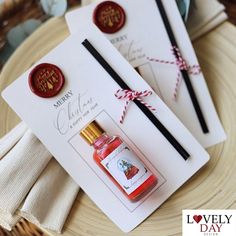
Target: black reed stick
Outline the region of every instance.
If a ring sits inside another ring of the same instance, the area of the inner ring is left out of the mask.
[[[190,156],[190,155],[172,135],[165,127],[156,117],[146,106],[136,99],[135,98],[134,102],[139,108],[149,119],[155,126],[166,138],[178,152],[186,161]],[[117,83],[122,89],[131,90],[129,87],[123,80],[116,72],[101,55],[86,38],[82,43],[82,44],[91,54],[98,62],[107,72]]]
[[[190,79],[187,71],[185,70],[180,70],[181,73],[184,80],[191,99],[193,105],[197,116],[201,126],[203,133],[209,133],[209,130],[207,125],[203,114],[196,95],[194,90]],[[172,45],[172,47],[176,47],[179,48],[176,41],[175,37],[168,18],[166,13],[165,9],[161,0],[156,0],[156,3],[158,7],[168,35]],[[175,53],[176,58],[178,58],[177,54]]]

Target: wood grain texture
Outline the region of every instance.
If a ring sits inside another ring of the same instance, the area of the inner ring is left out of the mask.
[[[154,213],[138,227],[128,235],[133,236],[152,236],[161,235],[165,236],[169,235],[174,236],[181,235],[181,219],[182,209],[236,209],[236,192],[235,188],[236,184],[236,151],[235,147],[236,141],[236,128],[235,124],[236,116],[236,83],[235,76],[236,54],[236,28],[229,23],[225,23],[207,35],[198,40],[194,44],[198,56],[217,110],[227,133],[228,137],[226,142],[207,149],[211,156],[210,162],[171,197]],[[65,38],[68,34],[64,19],[60,18],[56,18],[51,20],[37,31],[18,48],[3,70],[0,79],[0,92],[2,90],[41,57]],[[63,231],[63,236],[110,236],[114,235],[119,236],[124,235],[92,202],[82,191],[80,191]],[[19,120],[11,109],[0,99],[1,114],[0,119],[0,137],[11,129]],[[58,236],[57,234],[47,231],[48,234]]]

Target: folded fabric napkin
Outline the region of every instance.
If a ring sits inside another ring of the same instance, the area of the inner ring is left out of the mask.
[[[27,129],[27,126],[22,122],[18,125],[1,139],[0,142],[0,161],[4,155],[15,145],[24,134]]]
[[[207,0],[209,1],[201,0],[195,0],[191,5],[188,20],[186,25],[189,33],[192,40],[194,40],[213,29],[227,19],[227,15],[224,11],[225,9],[224,5],[220,3],[216,0]]]
[[[1,215],[0,213],[0,226],[9,231],[12,230],[13,227],[20,221],[21,217],[17,215],[12,216],[6,215]]]
[[[32,188],[27,197],[23,205],[20,209],[19,215],[20,215],[29,221],[37,225],[57,232],[61,232],[62,228],[71,208],[71,206],[75,199],[77,195],[78,191],[78,186],[64,170],[57,162],[54,158],[53,158],[48,165]]]
[[[7,154],[0,162],[0,173],[1,177],[0,182],[1,195],[0,200],[0,214],[6,214],[13,215],[22,202],[33,185],[41,173],[48,163],[52,156],[51,155],[34,135],[30,130],[27,130],[23,137],[20,140]]]
[[[25,124],[21,123],[0,140],[0,187],[1,191],[0,196],[0,225],[9,230],[17,223],[21,216],[38,225],[55,231],[60,232],[79,189],[78,185],[74,182],[58,163],[52,157],[52,156],[43,145],[27,127]]]

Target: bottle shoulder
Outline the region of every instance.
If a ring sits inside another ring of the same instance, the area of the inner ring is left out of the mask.
[[[110,138],[107,143],[108,147],[110,145],[119,145],[124,142],[123,141],[119,136],[110,136]]]
[[[100,161],[107,157],[110,153],[111,153],[124,142],[123,141],[119,136],[110,136],[102,146],[94,151],[94,158],[96,161]]]

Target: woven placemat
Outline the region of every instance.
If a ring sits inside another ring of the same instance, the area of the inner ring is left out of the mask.
[[[23,219],[13,228],[14,229],[10,232],[8,231],[0,228],[0,236],[46,236],[46,234],[41,230],[37,227]]]

